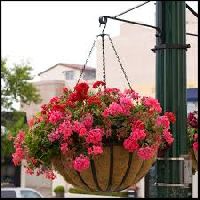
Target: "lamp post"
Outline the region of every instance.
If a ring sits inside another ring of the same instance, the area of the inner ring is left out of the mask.
[[[158,158],[156,167],[157,175],[156,185],[158,198],[185,198],[191,196],[191,166],[191,162],[188,158],[188,152],[186,128],[187,111],[186,102],[186,51],[189,46],[185,44],[186,40],[185,1],[156,1],[156,22],[161,31],[162,32],[157,34],[156,45],[154,49],[156,53],[156,96],[161,104],[163,111],[171,111],[175,113],[176,117],[176,123],[171,127],[173,135],[175,139],[173,144],[164,157]]]

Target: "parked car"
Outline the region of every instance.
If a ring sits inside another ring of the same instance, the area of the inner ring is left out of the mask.
[[[37,191],[31,188],[15,187],[11,187],[7,188],[1,188],[1,198],[43,198],[43,196]]]

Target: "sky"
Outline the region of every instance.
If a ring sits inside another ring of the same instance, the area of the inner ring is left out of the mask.
[[[1,1],[1,43],[2,57],[6,58],[9,66],[23,62],[28,62],[33,68],[33,75],[36,75],[41,72],[58,63],[77,64],[84,64],[92,44],[96,36],[101,33],[102,29],[99,25],[98,20],[99,16],[107,15],[114,16],[145,1]],[[155,1],[152,1],[139,8],[129,12],[121,17],[123,19],[155,25]],[[112,37],[119,35],[120,31],[120,22],[109,19],[108,20],[105,31],[107,33]],[[88,64],[89,66],[96,67],[95,59],[95,54],[94,51]],[[197,12],[197,1],[185,1]]]

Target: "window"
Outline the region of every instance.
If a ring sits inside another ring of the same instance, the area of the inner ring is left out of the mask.
[[[22,198],[41,198],[41,197],[38,193],[31,191],[26,190],[22,190],[21,192]]]
[[[86,80],[92,80],[96,79],[96,71],[92,70],[90,71],[85,71],[83,75],[83,79]]]
[[[7,190],[8,191],[1,191],[1,198],[16,198],[16,192],[15,191],[11,191]]]
[[[63,72],[65,73],[65,79],[68,80],[74,80],[74,71],[67,71]]]

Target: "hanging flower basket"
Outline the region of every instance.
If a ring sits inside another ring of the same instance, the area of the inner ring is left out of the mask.
[[[44,174],[49,179],[55,179],[54,170],[58,171],[65,179],[69,183],[79,188],[90,191],[121,191],[136,183],[145,176],[157,157],[158,149],[165,148],[167,144],[171,144],[174,140],[169,128],[170,122],[175,123],[175,117],[171,112],[167,112],[162,115],[162,110],[158,101],[154,98],[141,96],[133,90],[127,89],[123,92],[116,88],[104,88],[105,83],[101,81],[96,81],[90,91],[87,83],[78,83],[72,91],[64,87],[63,94],[59,97],[54,97],[46,104],[41,107],[41,111],[34,116],[29,122],[29,129],[26,133],[21,130],[15,139],[14,144],[16,151],[13,155],[13,161],[17,166],[24,158],[27,162],[26,168],[28,174],[33,174],[35,170],[36,175]]]
[[[73,169],[66,169],[64,164],[66,158],[63,156],[57,158],[52,161],[55,168],[65,179],[69,183],[81,189],[89,191],[119,191],[123,190],[136,183],[142,178],[146,175],[155,160],[155,155],[153,158],[146,160],[141,159],[136,153],[130,153],[125,150],[122,146],[116,145],[111,146],[113,147],[104,147],[104,152],[100,155],[95,157],[91,162],[89,168],[81,172],[80,173]]]
[[[189,141],[190,150],[189,153],[192,159],[192,170],[194,175],[197,170],[198,172],[198,111],[193,111],[195,112],[191,112],[188,114],[187,123],[187,130]]]

